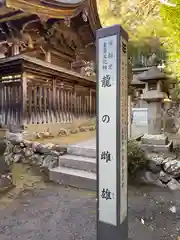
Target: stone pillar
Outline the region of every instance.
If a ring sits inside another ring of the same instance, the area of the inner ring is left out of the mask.
[[[148,105],[148,134],[157,135],[157,134],[161,134],[162,125],[161,108],[161,102],[150,102]]]

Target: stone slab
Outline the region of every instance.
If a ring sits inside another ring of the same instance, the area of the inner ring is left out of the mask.
[[[163,145],[143,144],[142,142],[141,147],[144,151],[145,150],[155,152],[170,152],[172,147],[173,143],[171,140],[167,145]]]
[[[146,134],[142,137],[141,142],[142,140],[142,144],[155,145],[167,145],[168,143],[168,137],[162,134],[163,135],[154,135]]]
[[[74,144],[70,145],[72,147],[78,147],[85,148],[96,149],[96,138],[94,138],[84,141]]]
[[[77,144],[69,145],[67,148],[67,153],[71,155],[82,156],[92,158],[96,158],[96,139],[94,138],[92,139],[78,143]]]
[[[63,167],[56,167],[58,168],[50,169],[49,172],[49,179],[54,182],[56,182],[60,184],[66,185],[78,188],[85,189],[89,190],[96,191],[96,175],[95,173],[91,173],[84,171],[81,170],[71,169]]]
[[[68,168],[81,170],[89,172],[96,172],[96,158],[92,158],[79,156],[66,154],[66,155],[61,156],[59,160],[59,166]]]

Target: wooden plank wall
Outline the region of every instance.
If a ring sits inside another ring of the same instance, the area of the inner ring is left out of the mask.
[[[95,116],[96,108],[96,98],[95,89],[93,89],[75,84],[73,82],[56,78],[49,74],[40,74],[31,72],[25,74],[26,78],[24,78],[22,74],[15,75],[11,74],[2,78],[0,82],[0,123],[7,125],[37,124],[50,123],[71,123],[75,118],[78,119],[86,117],[91,117]],[[27,84],[23,83],[27,80]]]
[[[56,78],[48,74],[41,75],[37,73],[34,76],[32,71],[27,73],[27,95],[26,110],[24,114],[24,123],[29,124],[57,123],[71,123],[74,118],[91,117],[95,116],[96,104],[96,99],[95,90],[90,89],[90,88],[77,85],[74,85],[71,81],[63,80],[60,78]]]
[[[21,73],[17,75],[10,75],[3,77],[1,77],[0,86],[0,122],[4,125],[21,125],[22,96]]]

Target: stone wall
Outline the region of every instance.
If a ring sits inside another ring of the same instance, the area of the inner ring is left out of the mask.
[[[20,162],[26,164],[28,164],[33,166],[37,166],[43,171],[48,173],[48,169],[58,166],[59,157],[64,154],[66,153],[66,147],[61,146],[54,144],[48,143],[50,144],[43,144],[36,142],[28,141],[23,139],[23,134],[21,133],[8,133],[6,139],[6,143],[7,145],[6,150],[4,155],[5,157],[5,161],[9,167],[13,164],[11,163],[16,163]]]
[[[1,193],[7,190],[12,187],[13,187],[12,175],[10,166],[6,163],[4,154],[6,149],[6,143],[3,137],[1,135],[0,140],[0,193]]]

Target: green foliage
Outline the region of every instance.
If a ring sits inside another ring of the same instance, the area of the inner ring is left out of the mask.
[[[128,143],[128,172],[130,177],[134,177],[137,172],[142,169],[146,168],[147,164],[147,160],[146,156],[144,152],[140,147],[137,141],[133,140],[129,140]]]
[[[163,31],[162,24],[161,20],[159,16],[159,5],[160,5],[158,0],[118,0],[114,1],[108,0],[99,0],[99,12],[102,25],[109,26],[115,24],[122,24],[123,26],[128,32],[132,41],[137,40],[143,39],[149,37],[156,36],[156,32]]]
[[[147,56],[152,55],[153,52],[158,52],[162,48],[162,44],[159,40],[159,36],[163,37],[167,36],[165,28],[159,13],[160,11],[160,4],[159,0],[115,0],[117,1],[109,0],[99,0],[98,8],[102,26],[109,26],[115,24],[121,24],[128,32],[130,38],[129,45],[129,52],[130,56],[134,56],[139,55]]]
[[[170,93],[171,97],[171,99],[176,101],[179,100],[180,100],[180,85],[177,81],[176,87],[175,85],[175,88],[171,89]]]
[[[163,22],[166,27],[167,34],[165,40],[164,46],[167,50],[168,51],[169,63],[169,69],[176,75],[179,80],[180,78],[180,17],[179,19],[180,13],[180,0],[176,0],[176,1],[171,0],[172,3],[176,3],[177,5],[176,7],[172,7],[164,5],[161,6],[161,11],[160,11]]]
[[[172,72],[176,77],[180,79],[180,11],[180,0],[169,0],[170,3],[176,3],[177,7],[173,7],[162,4],[159,0],[99,0],[98,5],[101,22],[103,26],[109,26],[115,24],[120,24],[128,31],[130,39],[129,48],[130,56],[139,55],[148,56],[155,52],[157,56],[157,52],[163,50],[168,53],[168,66],[167,71]]]

